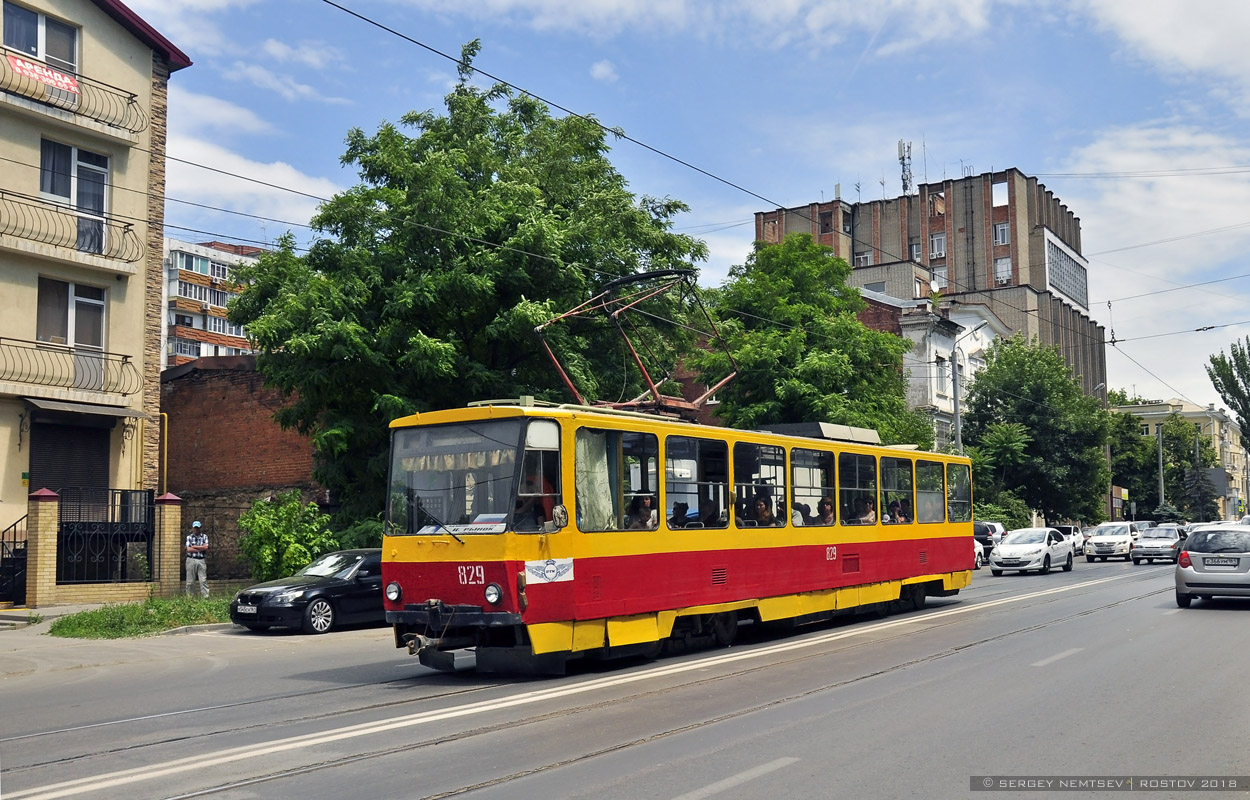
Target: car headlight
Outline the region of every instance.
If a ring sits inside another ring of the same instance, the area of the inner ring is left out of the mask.
[[[484,596],[487,603],[491,605],[496,605],[500,603],[502,599],[502,589],[497,583],[491,583],[484,588]]]
[[[305,590],[300,589],[298,590],[290,590],[274,594],[270,598],[273,603],[282,604],[288,604],[303,597]]]
[[[385,590],[385,595],[388,601],[393,602],[398,602],[402,596],[402,590],[400,586],[397,582],[391,581],[393,582],[388,583]]]
[[[1026,555],[1030,556],[1034,556],[1042,553],[1044,548],[1037,548],[1028,552]]]

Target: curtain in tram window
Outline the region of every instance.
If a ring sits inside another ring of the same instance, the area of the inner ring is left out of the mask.
[[[617,528],[613,501],[612,478],[615,472],[610,461],[610,455],[615,457],[615,451],[608,451],[608,434],[604,432],[579,429],[576,436],[575,455],[575,480],[577,509],[580,529],[594,531],[613,530]]]

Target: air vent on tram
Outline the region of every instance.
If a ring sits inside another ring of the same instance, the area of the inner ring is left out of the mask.
[[[728,581],[728,572],[727,567],[716,567],[712,569],[712,585],[725,585]]]
[[[919,563],[923,564],[927,564],[928,557],[927,550],[921,550],[919,553]]]

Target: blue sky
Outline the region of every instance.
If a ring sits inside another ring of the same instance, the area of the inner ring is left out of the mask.
[[[635,193],[676,197],[692,207],[676,227],[708,242],[712,258],[702,266],[702,283],[716,286],[751,247],[753,212],[834,197],[872,199],[901,193],[897,140],[911,141],[917,182],[1011,167],[1040,178],[1082,221],[1083,252],[1090,261],[1091,314],[1121,343],[1107,354],[1109,384],[1151,398],[1222,404],[1202,369],[1209,356],[1250,335],[1250,75],[1250,4],[1241,0],[1076,0],[1066,3],[1016,0],[440,0],[335,0],[338,4],[447,54],[457,54],[466,40],[482,39],[476,66],[551,101],[624,129],[628,135],[768,199],[769,203],[627,142],[617,141],[610,156]],[[454,63],[319,0],[129,0],[129,4],[196,62],[171,79],[169,155],[295,191],[282,191],[180,163],[168,167],[169,235],[194,241],[217,237],[269,243],[289,229],[305,242],[316,201],[356,183],[356,174],[339,163],[350,127],[371,131],[411,110],[439,109],[456,75]],[[239,213],[204,210],[191,202]]]

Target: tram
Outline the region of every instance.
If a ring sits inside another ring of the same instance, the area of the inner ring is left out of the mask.
[[[661,649],[703,641],[729,645],[742,621],[787,626],[826,620],[837,614],[923,606],[926,596],[951,596],[970,583],[972,520],[970,461],[960,456],[811,437],[705,426],[643,413],[510,401],[416,414],[393,421],[382,565],[386,616],[396,644],[434,669],[454,669],[456,650],[474,649],[479,672],[562,673],[570,658],[660,655]]]

